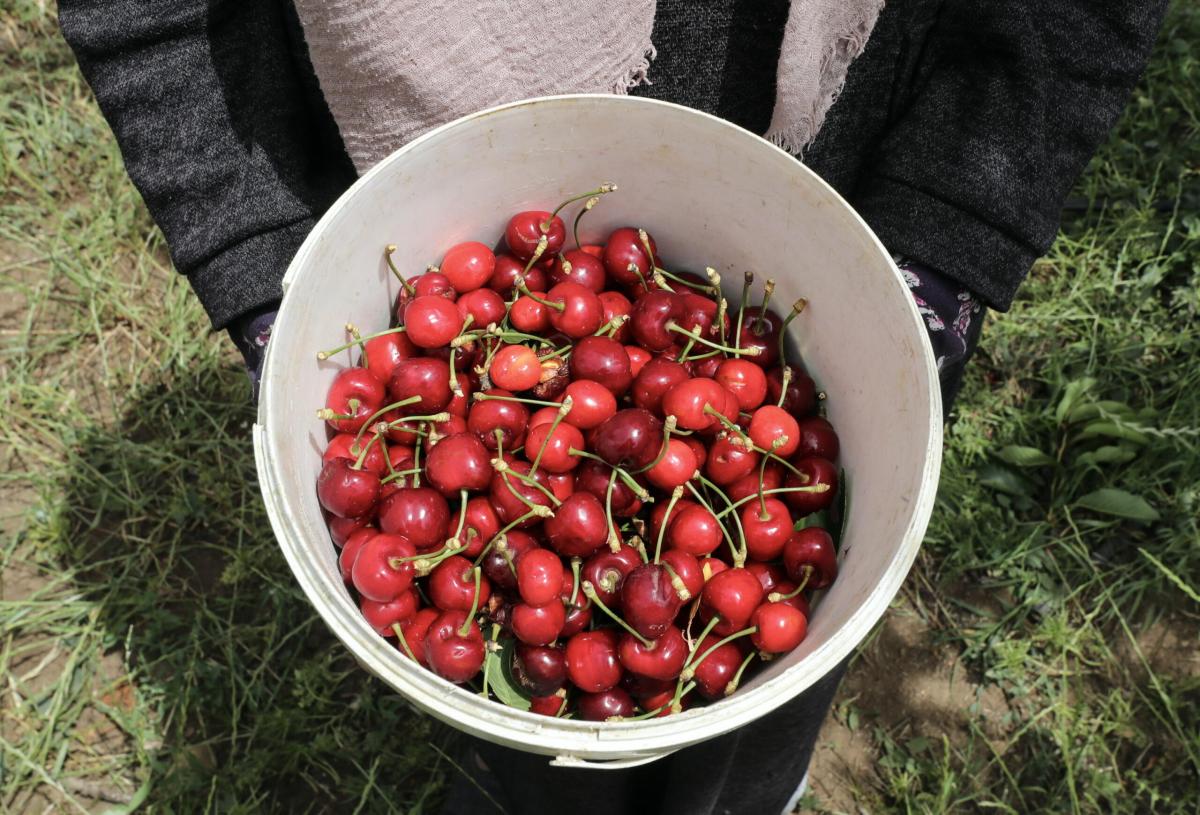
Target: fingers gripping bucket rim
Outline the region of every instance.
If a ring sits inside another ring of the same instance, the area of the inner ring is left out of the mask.
[[[742,727],[794,697],[842,661],[880,619],[912,565],[932,509],[941,454],[941,407],[934,361],[921,318],[887,252],[862,220],[831,188],[787,153],[730,123],[678,105],[629,97],[578,95],[529,100],[482,111],[434,130],[398,150],[358,180],[326,213],[298,251],[284,280],[284,297],[267,352],[254,437],[259,478],[272,526],[289,566],[317,611],[363,666],[423,710],[475,736],[511,747],[558,757],[559,764],[628,767]],[[607,724],[550,718],[508,708],[446,682],[411,662],[368,626],[341,582],[313,488],[325,431],[314,414],[338,365],[316,363],[315,348],[336,338],[348,318],[367,330],[382,326],[395,285],[381,258],[384,243],[415,246],[400,267],[418,269],[455,241],[500,233],[507,213],[551,202],[601,181],[616,181],[622,189],[590,214],[581,230],[590,236],[635,219],[651,229],[665,258],[717,263],[728,283],[741,268],[803,268],[796,277],[778,273],[777,303],[812,294],[799,330],[799,350],[830,394],[830,415],[843,437],[843,457],[854,491],[842,553],[843,574],[814,613],[809,638],[793,655],[776,660],[729,699],[671,717]],[[821,258],[828,269],[823,275],[786,253]],[[866,367],[852,377],[839,362],[846,358]],[[475,205],[474,189],[491,200]],[[882,463],[865,449],[883,450]]]

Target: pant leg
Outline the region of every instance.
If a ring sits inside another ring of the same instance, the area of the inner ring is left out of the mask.
[[[615,771],[552,767],[547,757],[516,751],[470,738],[459,762],[473,775],[481,758],[490,771],[484,786],[509,815],[735,815],[773,815],[780,813],[806,774],[819,731],[846,668],[845,661],[801,695],[765,717],[730,734],[690,747],[651,764],[628,770]],[[457,780],[441,815],[471,815],[501,811],[471,783]]]

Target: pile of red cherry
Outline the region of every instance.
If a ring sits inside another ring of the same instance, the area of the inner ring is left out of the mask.
[[[824,417],[811,378],[786,361],[785,329],[806,305],[799,300],[784,319],[768,307],[774,284],[768,279],[760,306],[747,306],[753,276],[747,273],[736,311],[722,298],[719,275],[666,271],[652,238],[641,228],[617,228],[603,246],[578,244],[579,219],[614,187],[608,184],[550,211],[520,211],[506,225],[503,254],[475,241],[451,246],[439,265],[408,281],[385,254],[401,285],[393,328],[365,338],[350,325],[351,342],[317,357],[352,350],[359,363],[338,373],[320,415],[332,430],[317,486],[344,576],[369,624],[407,656],[453,683],[468,683],[505,703],[548,715],[600,720],[666,715],[734,692],[751,662],[769,660],[796,647],[806,635],[810,592],[830,585],[837,572],[835,544],[825,527],[838,485],[838,437]],[[573,229],[576,249],[568,249],[562,207],[583,199]]]

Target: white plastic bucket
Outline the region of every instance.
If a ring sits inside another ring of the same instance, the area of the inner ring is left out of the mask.
[[[941,451],[941,406],[934,361],[920,316],[886,249],[841,197],[793,157],[737,126],[681,106],[628,97],[583,95],[542,98],[498,107],[449,123],[404,146],[368,172],[333,205],[301,247],[284,278],[282,303],[267,354],[254,437],[260,482],[272,524],[287,561],[315,608],[362,665],[424,711],[485,740],[556,757],[559,763],[606,762],[602,766],[632,766],[733,730],[772,711],[816,682],[852,651],[884,613],[915,559],[934,502]],[[839,576],[814,613],[806,640],[794,652],[769,664],[729,699],[669,717],[618,724],[556,719],[511,709],[451,684],[409,661],[368,626],[343,584],[314,489],[326,427],[314,416],[337,370],[349,361],[348,353],[319,364],[314,353],[342,341],[348,320],[367,332],[385,328],[398,285],[383,262],[383,246],[395,243],[398,268],[415,275],[459,240],[497,241],[512,212],[543,207],[604,182],[620,186],[582,221],[585,242],[622,225],[642,225],[655,237],[662,257],[674,268],[718,268],[735,303],[743,269],[777,279],[776,301],[783,308],[803,295],[811,305],[792,325],[804,361],[828,397],[828,415],[840,434],[842,459],[851,487]]]

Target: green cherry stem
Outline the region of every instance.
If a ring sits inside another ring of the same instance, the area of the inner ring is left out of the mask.
[[[534,478],[515,470],[505,461],[501,459],[493,459],[491,462],[494,470],[506,478],[511,476],[538,490],[548,498],[556,507],[561,505],[562,501]]]
[[[651,463],[635,472],[641,473],[646,472],[652,469],[662,461],[669,449],[670,436],[676,432],[678,419],[675,415],[671,414],[666,417],[663,427],[663,442],[657,455]]]
[[[478,567],[473,567],[472,571],[475,590],[472,605],[470,611],[466,617],[463,624],[457,632],[459,637],[466,637],[470,631],[471,626],[474,621],[473,619],[478,609],[481,584],[481,569]]]
[[[763,491],[761,495],[770,495],[796,492],[817,493],[822,493],[828,491],[830,487],[826,484],[819,483],[811,486],[783,487]],[[717,514],[718,519],[729,513],[748,502],[758,499],[759,494],[752,494],[739,500]]]
[[[752,626],[729,635],[725,637],[709,647],[702,655],[693,662],[689,662],[682,671],[680,677],[684,681],[690,681],[694,676],[695,668],[701,664],[709,655],[722,646],[743,637],[749,636],[757,632],[757,626]]]
[[[674,487],[662,522],[658,531],[653,562],[656,564],[660,562],[662,544],[672,511],[683,494],[683,485]]]
[[[717,514],[713,509],[708,499],[689,481],[685,485],[697,500],[716,518]],[[718,520],[718,524],[729,547],[732,554],[736,556],[738,552],[737,546],[725,525]]]
[[[574,456],[583,457],[600,462],[615,470],[628,487],[632,490],[639,499],[646,503],[653,503],[653,498],[630,474],[620,467],[615,467],[599,456],[587,451],[569,448],[568,453]]]
[[[780,358],[782,369],[780,394],[776,404],[777,407],[781,407],[786,399],[792,376],[791,368],[787,365],[783,355],[783,346],[781,341],[780,353]]]
[[[543,234],[547,233],[554,218],[564,208],[573,202],[587,198],[597,198],[602,195],[618,190],[617,184],[606,183],[593,190],[570,197],[559,205],[551,214],[549,218],[539,224],[539,229]]]
[[[419,662],[416,657],[406,639],[403,633],[400,623],[393,623],[391,627],[394,634],[395,634],[403,649],[414,662]]]
[[[404,277],[395,264],[392,256],[398,247],[394,244],[388,244],[385,248],[384,254],[386,263],[391,271],[399,281],[403,288],[410,296],[415,294],[415,287],[408,281]]]
[[[564,398],[557,411],[554,419],[551,424],[551,427],[541,445],[531,465],[529,476],[531,477],[535,476],[541,460],[548,445],[552,438],[555,431],[573,407],[573,398],[569,395]]]
[[[799,584],[795,589],[788,593],[772,592],[767,596],[767,600],[772,603],[781,602],[796,597],[804,591],[811,577],[814,572],[814,568],[808,564],[803,565],[803,577]]]
[[[760,460],[758,478],[758,494],[760,506],[760,520],[764,521],[768,520],[769,516],[766,510],[764,488],[765,468],[768,461],[780,447],[789,442],[788,436],[784,435],[777,438],[773,441],[771,450],[765,455],[761,456]]]
[[[599,197],[593,196],[586,201],[584,205],[577,214],[574,220],[572,230],[577,249],[581,249],[582,245],[578,233],[579,224],[584,214],[588,212],[599,203]]]
[[[598,607],[647,648],[653,648],[653,643],[635,630],[622,618],[606,606],[599,596],[594,586],[590,581],[584,580],[581,585],[585,595]]]
[[[753,272],[747,270],[744,274],[744,281],[739,306],[734,339],[734,343],[735,347],[740,347],[740,340],[744,323],[744,313],[750,290],[754,277]]]
[[[764,286],[764,290],[763,299],[759,308],[759,311],[754,324],[754,330],[756,333],[762,331],[764,319],[767,312],[767,308],[773,294],[776,284],[774,279],[768,278]]]
[[[667,330],[677,333],[705,346],[733,356],[758,356],[762,351],[757,348],[742,349],[736,346],[730,347],[701,337],[698,332],[689,331],[676,324],[672,321],[668,321],[665,326]]]
[[[335,354],[355,346],[363,345],[367,341],[391,334],[407,332],[406,326],[398,326],[400,327],[391,328],[377,332],[368,335],[352,334],[355,338],[349,342],[335,348],[323,351],[318,351],[316,355],[318,360],[323,361]],[[347,324],[347,331],[358,331],[351,324]]]
[[[620,539],[614,522],[612,510],[612,498],[616,481],[618,477],[618,472],[614,468],[611,472],[606,491],[605,504],[606,520],[608,528],[608,534],[607,543],[610,549],[614,554],[620,551]]]
[[[741,678],[746,668],[753,659],[757,656],[757,652],[751,651],[743,660],[734,676],[726,686],[724,690],[724,695],[728,696],[736,691],[740,683]]]
[[[789,372],[787,367],[785,342],[789,325],[798,315],[804,311],[809,302],[804,298],[799,298],[793,304],[790,312],[784,319],[779,334],[778,342],[779,344],[779,356],[780,364],[785,372]],[[780,395],[786,392],[786,381]]]

